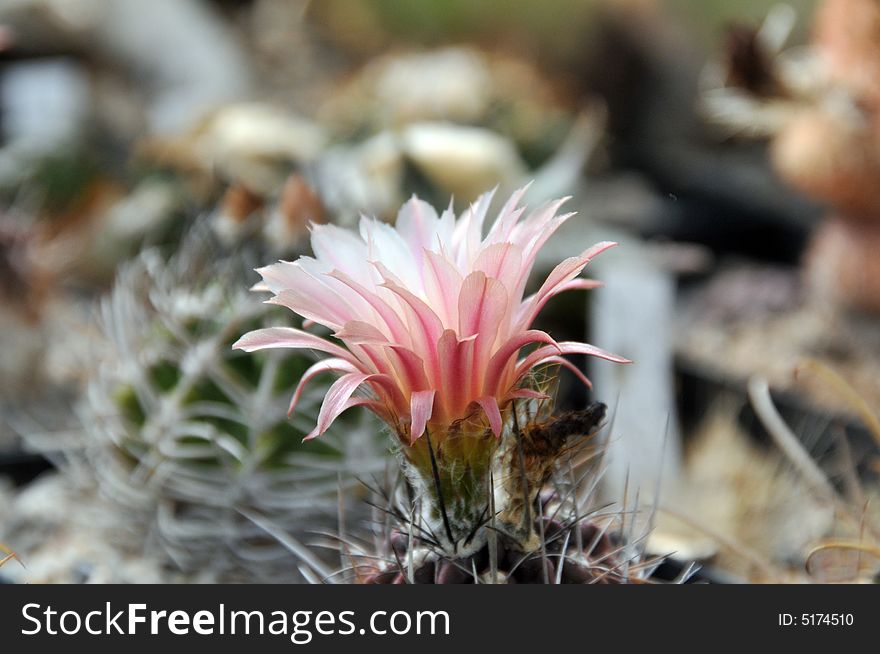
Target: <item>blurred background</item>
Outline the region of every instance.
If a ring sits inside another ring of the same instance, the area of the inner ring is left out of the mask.
[[[539,325],[559,339],[587,340],[637,361],[626,369],[590,362],[596,397],[610,406],[603,497],[619,506],[645,506],[651,528],[642,546],[678,565],[697,560],[709,582],[876,581],[880,563],[878,495],[880,416],[880,3],[875,0],[804,0],[787,3],[718,0],[487,0],[321,0],[0,0],[0,562],[7,581],[301,581],[292,550],[340,527],[341,506],[358,525],[359,478],[388,474],[387,442],[369,418],[355,413],[323,442],[302,446],[321,388],[291,421],[285,417],[289,395],[308,359],[244,356],[228,348],[238,335],[257,324],[291,324],[247,290],[258,278],[253,267],[307,253],[310,221],[353,226],[361,213],[391,219],[413,192],[437,205],[463,207],[496,184],[500,197],[530,181],[529,204],[567,195],[577,214],[543,252],[542,272],[600,239],[622,243],[591,266],[604,289],[552,302]],[[564,376],[557,401],[561,408],[581,407],[588,397]]]

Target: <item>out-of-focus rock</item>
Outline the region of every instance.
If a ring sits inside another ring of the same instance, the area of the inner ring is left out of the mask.
[[[388,56],[374,61],[361,73],[360,90],[369,100],[368,109],[377,113],[375,118],[392,126],[427,120],[447,120],[466,123],[480,120],[488,110],[492,98],[494,81],[485,57],[475,50],[466,48],[448,48],[439,50],[400,56]]]
[[[292,167],[315,159],[324,149],[326,142],[324,130],[317,124],[282,108],[266,103],[234,103],[217,110],[205,118],[195,127],[181,136],[168,139],[149,139],[141,145],[141,155],[151,161],[170,166],[182,172],[210,179],[220,178],[243,184],[258,194],[270,194],[280,188]]]
[[[458,197],[472,199],[487,188],[500,186],[502,195],[513,189],[526,175],[527,169],[512,143],[499,134],[480,128],[430,122],[413,124],[404,129],[400,137],[403,152],[432,183]]]
[[[63,52],[108,65],[120,75],[142,80],[146,89],[146,113],[152,132],[173,133],[186,128],[200,115],[213,108],[246,95],[251,85],[248,61],[232,30],[208,3],[198,0],[156,0],[146,3],[135,0],[10,0],[0,5],[0,18],[15,34],[15,51],[21,55]]]
[[[352,145],[337,145],[327,150],[310,168],[308,175],[322,202],[339,224],[354,225],[360,213],[391,219],[394,210],[402,203],[402,189],[404,173],[404,158],[397,139],[392,132],[381,132],[360,143]]]
[[[329,95],[320,110],[328,125],[341,133],[398,127],[417,122],[447,121],[466,125],[487,127],[503,134],[522,147],[531,149],[547,140],[558,140],[565,131],[574,113],[550,75],[523,59],[486,52],[472,47],[455,46],[424,51],[393,53],[374,59],[349,80]]]

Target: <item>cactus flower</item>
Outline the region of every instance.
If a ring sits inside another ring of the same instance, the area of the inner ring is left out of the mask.
[[[414,197],[401,208],[395,226],[363,217],[359,234],[333,225],[312,225],[311,240],[314,256],[260,268],[263,280],[257,287],[275,294],[268,302],[285,306],[306,319],[303,330],[283,327],[261,329],[244,335],[234,346],[247,351],[274,348],[312,349],[328,355],[305,372],[289,406],[293,412],[305,384],[326,371],[339,375],[325,395],[314,430],[305,438],[318,437],[347,408],[364,404],[385,420],[402,444],[403,468],[420,507],[419,518],[438,548],[455,556],[477,551],[489,537],[483,527],[494,494],[491,470],[498,468],[500,479],[509,477],[511,439],[501,437],[516,433],[517,398],[544,398],[532,382],[530,371],[551,362],[570,368],[586,385],[590,382],[564,355],[586,354],[624,363],[624,359],[582,342],[557,342],[548,333],[531,328],[534,320],[549,299],[566,290],[595,288],[596,282],[578,277],[588,263],[615,243],[602,242],[556,265],[535,294],[525,296],[526,285],[541,247],[572,214],[556,214],[565,200],[552,201],[527,214],[519,204],[526,189],[520,189],[507,201],[484,237],[483,225],[494,193],[485,193],[457,219],[451,208],[441,213]],[[501,486],[496,507],[502,528],[526,548],[536,540],[520,495]],[[544,474],[535,474],[536,481],[524,477],[530,505]],[[307,330],[317,324],[332,331],[327,337]]]
[[[597,287],[596,282],[578,277],[588,262],[616,243],[601,242],[556,266],[534,295],[523,296],[541,246],[572,214],[556,215],[565,199],[551,202],[527,214],[518,205],[526,189],[522,188],[507,201],[484,238],[483,225],[494,192],[485,193],[457,219],[450,207],[439,216],[432,206],[414,197],[400,209],[395,226],[363,216],[359,234],[333,225],[312,225],[310,238],[315,257],[304,256],[293,262],[281,261],[258,270],[264,281],[256,287],[275,294],[268,302],[287,307],[308,321],[331,329],[332,338],[289,327],[266,328],[247,333],[233,346],[249,352],[267,348],[312,349],[329,355],[306,371],[289,407],[293,411],[305,384],[319,373],[332,372],[340,375],[327,392],[315,428],[306,438],[318,437],[346,408],[365,404],[385,420],[405,444],[413,443],[428,430],[443,432],[450,424],[481,411],[496,437],[503,431],[503,412],[515,397],[536,397],[536,392],[521,385],[526,374],[537,366],[554,362],[570,368],[587,385],[590,381],[562,355],[585,354],[623,363],[628,361],[583,342],[557,342],[548,334],[530,327],[547,300],[564,291]],[[536,345],[525,357],[518,356],[522,347]]]

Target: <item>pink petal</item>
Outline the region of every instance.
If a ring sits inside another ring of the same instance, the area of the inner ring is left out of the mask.
[[[310,277],[321,284],[341,298],[350,308],[350,316],[373,322],[376,316],[375,311],[371,306],[360,294],[331,274],[336,268],[330,268],[324,263],[308,257],[300,257],[297,263]],[[367,283],[373,283],[372,277],[367,277]],[[372,267],[367,267],[367,272],[372,274]]]
[[[372,375],[363,373],[350,373],[341,377],[330,386],[325,397],[318,415],[316,428],[303,440],[309,440],[324,433],[340,414],[353,406],[372,402],[369,398],[353,397],[354,392]]]
[[[423,330],[428,340],[436,342],[443,330],[442,323],[431,307],[407,288],[390,276],[386,276],[381,287],[386,288],[402,299],[402,307],[411,309],[419,325]],[[387,270],[380,266],[380,272],[384,277]]]
[[[482,235],[482,229],[487,210],[498,187],[480,196],[465,212],[458,222],[453,235],[453,249],[457,266],[463,270],[470,268],[470,262],[475,255],[479,247]]]
[[[367,302],[372,307],[385,323],[389,330],[394,340],[399,342],[405,337],[407,330],[399,315],[378,294],[357,282],[343,272],[338,270],[333,270],[329,275],[349,287]]]
[[[603,281],[584,278],[578,278],[570,281],[562,285],[560,292],[572,290],[591,290],[603,287],[605,283]]]
[[[424,301],[408,290],[391,279],[386,278],[383,286],[400,298],[400,304],[406,316],[410,338],[414,350],[420,354],[430,370],[436,371],[438,367],[436,345],[444,329],[442,323],[434,311]],[[383,274],[388,271],[380,270]]]
[[[517,324],[524,326],[530,315],[529,325],[550,299],[564,292],[575,290],[591,290],[603,287],[603,282],[590,279],[573,279],[558,286],[552,291],[547,293],[540,299],[537,293],[526,298],[523,302],[517,314]]]
[[[316,258],[320,261],[329,269],[335,268],[355,278],[365,279],[370,273],[370,266],[368,260],[366,243],[352,231],[332,224],[311,225],[311,245]]]
[[[356,373],[363,372],[349,362],[338,358],[330,358],[318,362],[314,364],[305,371],[296,388],[288,408],[288,417],[293,413],[300,399],[305,386],[311,379],[320,374],[326,372],[337,372]]]
[[[426,296],[430,305],[438,311],[444,328],[454,328],[458,323],[458,300],[463,279],[460,273],[444,254],[426,250],[424,254],[422,275]]]
[[[381,407],[377,407],[376,403],[368,398],[364,397],[351,397],[342,404],[334,408],[335,415],[321,428],[320,423],[308,434],[303,438],[303,442],[312,440],[323,434],[341,413],[351,408],[358,406],[368,406],[374,409],[377,413],[381,411]]]
[[[426,390],[413,393],[411,399],[411,425],[410,436],[411,442],[415,442],[424,432],[428,421],[432,416],[435,390]]]
[[[418,323],[423,329],[429,340],[435,340],[443,330],[441,322],[431,307],[411,291],[408,287],[380,262],[374,262],[374,265],[379,272],[383,279],[381,287],[389,290],[402,301],[398,302],[407,314],[413,311]]]
[[[249,352],[265,349],[276,348],[312,349],[330,354],[355,364],[357,363],[352,354],[341,347],[313,334],[292,328],[284,327],[271,327],[247,332],[231,347]]]
[[[463,282],[458,302],[459,323],[458,327],[460,337],[464,338],[469,336],[478,334],[494,340],[498,330],[498,324],[507,308],[507,293],[503,285],[498,280],[487,277],[483,272],[477,271],[467,276]]]
[[[483,387],[483,392],[487,394],[496,394],[502,382],[502,376],[508,363],[521,348],[531,343],[545,343],[555,347],[555,341],[548,333],[538,330],[530,330],[522,332],[502,345],[495,353],[488,363],[486,376]]]
[[[447,417],[453,419],[463,417],[464,411],[474,396],[475,386],[473,380],[473,372],[471,364],[473,358],[474,336],[459,340],[454,330],[445,330],[439,340],[437,346],[440,364],[439,383],[434,386],[440,390],[440,398]]]
[[[398,213],[395,225],[401,236],[417,259],[416,263],[421,267],[421,258],[424,250],[434,250],[439,246],[438,233],[440,220],[434,207],[414,196],[404,204]]]
[[[559,358],[559,354],[581,354],[593,356],[618,363],[633,363],[630,360],[607,352],[590,344],[575,342],[561,342],[553,346],[540,347],[533,351],[517,364],[515,377],[517,381],[530,370],[540,364],[552,359],[558,362],[568,361]],[[567,367],[571,368],[570,363]]]
[[[511,231],[526,208],[519,208],[518,206],[522,198],[532,184],[532,180],[530,182],[513,193],[499,213],[487,237],[487,242],[492,243],[503,242],[509,240]]]
[[[508,394],[508,397],[515,399],[524,399],[547,400],[552,399],[550,395],[526,388],[520,388],[514,390]]]
[[[348,342],[350,349],[359,361],[356,372],[372,373],[371,377],[366,381],[387,404],[403,411],[408,410],[408,400],[404,395],[409,393],[409,388],[401,384],[397,370],[389,360],[389,356],[396,361],[398,355],[390,351],[387,345],[387,341],[384,340],[377,344],[358,343]],[[422,384],[425,379],[422,375]]]
[[[273,264],[255,269],[261,276],[263,280],[260,286],[273,292],[277,293],[286,288],[294,287],[297,283],[298,269],[294,262],[280,261]]]
[[[496,437],[500,437],[503,429],[503,423],[501,414],[495,397],[489,396],[484,396],[475,401],[481,406],[485,413],[489,421],[490,427]]]
[[[390,225],[380,220],[362,217],[360,224],[361,235],[367,243],[370,261],[382,263],[404,287],[415,288],[420,282],[420,274],[421,262],[416,260],[415,255],[399,232]]]
[[[537,314],[537,310],[545,304],[547,300],[568,282],[574,279],[595,256],[617,245],[615,242],[601,242],[584,251],[580,256],[567,259],[557,265],[546,279],[539,290],[528,303],[524,303],[522,315],[519,320],[519,326],[526,327],[531,324]]]
[[[402,390],[396,380],[391,376],[387,374],[373,374],[366,382],[381,399],[385,402],[388,407],[392,408],[400,415],[404,414],[408,407],[408,401]]]
[[[256,292],[271,292],[271,290],[267,284],[263,281],[259,281],[249,288],[249,291]]]
[[[558,229],[562,225],[573,216],[574,212],[556,216],[556,212],[568,198],[564,198],[553,203],[549,203],[529,214],[529,216],[513,230],[510,240],[521,248],[523,252],[523,270],[516,287],[516,297],[522,297],[530,273],[540,251],[549,239]]]
[[[534,209],[511,233],[510,240],[519,245],[526,251],[530,250],[535,251],[539,250],[546,241],[564,220],[560,221],[557,213],[562,206],[572,198],[568,196],[555,200],[546,202]],[[570,212],[567,217],[574,215]]]
[[[570,370],[584,385],[587,389],[592,389],[592,383],[580,369],[570,361],[562,357],[556,356],[551,356],[543,360],[539,365],[555,363]]]
[[[365,322],[356,320],[352,320],[345,323],[334,335],[338,339],[342,340],[348,344],[385,344],[389,343],[389,339],[378,329],[374,326]]]
[[[357,294],[334,279],[328,277],[322,270],[322,264],[304,256],[294,264],[282,262],[259,270],[268,286],[277,294],[269,303],[287,307],[305,318],[335,329],[349,320],[362,317],[372,318],[371,308]]]
[[[383,348],[389,354],[389,361],[394,371],[394,375],[398,380],[402,393],[406,395],[432,386],[426,373],[424,361],[411,350],[402,346],[390,345]]]
[[[459,299],[459,337],[464,338],[475,335],[473,359],[470,363],[470,374],[473,391],[482,388],[493,346],[498,338],[506,338],[506,329],[502,329],[503,320],[509,313],[508,296],[503,284],[497,280],[487,277],[483,272],[473,272],[464,280]]]
[[[591,260],[603,252],[619,244],[615,242],[605,241],[596,244],[584,251],[581,255],[569,258],[558,264],[548,276],[537,294],[539,297],[543,292],[547,292],[572,279],[578,275]]]
[[[440,216],[437,232],[440,248],[451,246],[453,239],[454,232],[456,224],[456,218],[454,210],[454,198],[450,198],[450,201],[447,207]]]
[[[516,284],[522,271],[522,252],[519,247],[511,243],[496,243],[488,247],[481,252],[474,263],[474,270],[484,272],[488,277],[496,279],[503,284],[508,294],[512,294],[516,289]]]
[[[351,319],[350,313],[338,305],[334,300],[327,296],[318,296],[313,293],[305,293],[292,289],[281,290],[277,295],[265,301],[265,303],[285,307],[301,316],[305,319],[332,329],[337,329],[345,322]]]

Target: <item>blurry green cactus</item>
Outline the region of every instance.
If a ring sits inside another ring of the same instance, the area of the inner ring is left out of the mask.
[[[118,539],[148,550],[157,548],[169,564],[186,573],[197,572],[211,580],[286,581],[299,579],[296,560],[276,536],[281,532],[299,538],[336,525],[340,484],[356,484],[356,478],[384,465],[373,430],[359,428],[357,422],[342,422],[330,437],[304,448],[301,441],[313,424],[326,387],[312,386],[294,416],[287,418],[287,404],[298,379],[310,362],[307,356],[274,351],[250,357],[231,350],[231,342],[244,330],[270,325],[276,309],[254,301],[243,288],[239,266],[213,259],[192,238],[169,263],[156,251],[147,251],[121,270],[112,293],[102,305],[101,322],[106,341],[97,351],[98,371],[90,381],[79,412],[88,434],[85,449],[87,473],[95,475],[100,493],[116,508],[107,518]],[[275,537],[266,533],[265,525],[272,524]]]

